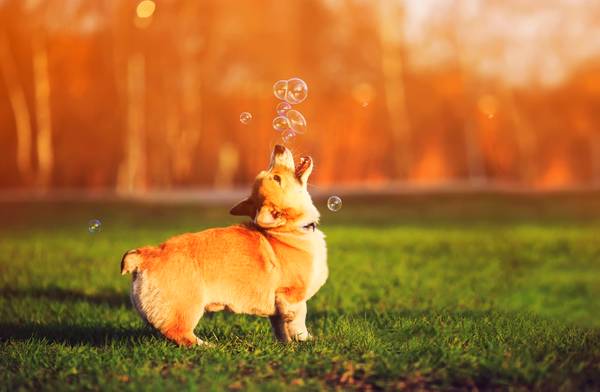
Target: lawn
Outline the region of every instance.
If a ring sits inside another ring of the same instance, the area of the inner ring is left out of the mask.
[[[363,389],[447,389],[451,388],[592,390],[600,388],[600,194],[510,195],[477,194],[461,195],[446,194],[369,198],[344,198],[344,207],[337,214],[325,210],[323,200],[318,203],[323,215],[321,227],[328,236],[330,280],[309,303],[308,328],[317,337],[313,342],[283,346],[273,340],[267,319],[221,313],[203,317],[196,332],[203,339],[215,343],[215,348],[179,348],[147,329],[128,303],[129,277],[119,276],[119,259],[125,250],[145,244],[155,244],[177,233],[237,222],[227,214],[228,207],[177,206],[125,203],[0,203],[0,389],[139,389],[248,390],[319,389],[339,386]],[[87,232],[87,222],[95,217],[102,221],[102,231],[92,235]]]

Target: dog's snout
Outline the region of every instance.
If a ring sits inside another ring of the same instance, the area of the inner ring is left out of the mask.
[[[274,152],[277,156],[278,155],[285,153],[286,149],[283,145],[277,144],[274,148]]]
[[[272,153],[270,165],[269,169],[271,169],[275,166],[284,166],[290,169],[290,170],[294,170],[294,164],[292,152],[282,145],[278,144],[273,148],[273,153]]]

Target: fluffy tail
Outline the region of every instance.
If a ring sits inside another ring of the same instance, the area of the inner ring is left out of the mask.
[[[124,275],[127,273],[132,273],[138,271],[140,265],[142,261],[142,258],[139,251],[137,249],[133,249],[126,252],[123,256],[121,262],[121,274]]]

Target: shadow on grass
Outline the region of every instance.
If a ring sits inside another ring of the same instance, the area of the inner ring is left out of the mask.
[[[21,324],[0,322],[0,342],[4,342],[9,340],[14,341],[40,340],[49,343],[59,343],[73,346],[82,345],[87,345],[97,347],[101,347],[109,345],[113,343],[129,343],[134,344],[138,339],[143,339],[157,335],[154,331],[149,328],[139,328],[131,329],[108,326],[86,326],[67,324],[41,324],[29,323]]]
[[[31,339],[42,340],[52,343],[59,343],[73,345],[105,346],[115,342],[125,342],[156,335],[152,329],[146,328],[129,329],[112,326],[85,326],[70,324],[5,323],[0,321],[0,341],[18,340],[22,341]],[[30,298],[49,301],[55,301],[71,303],[78,302],[85,302],[95,305],[100,305],[118,308],[131,306],[128,295],[112,292],[104,292],[92,294],[88,294],[80,291],[55,287],[20,289],[4,287],[0,289],[0,296],[9,299],[25,299]]]
[[[96,305],[104,305],[113,307],[130,306],[130,301],[128,295],[114,292],[109,292],[90,294],[75,290],[56,287],[50,287],[48,288],[30,288],[26,289],[6,288],[0,288],[0,297],[11,298],[31,298],[64,302],[87,302]]]

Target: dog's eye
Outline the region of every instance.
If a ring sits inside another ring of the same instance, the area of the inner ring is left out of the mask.
[[[281,184],[281,179],[279,175],[274,175],[273,178],[277,183]]]

